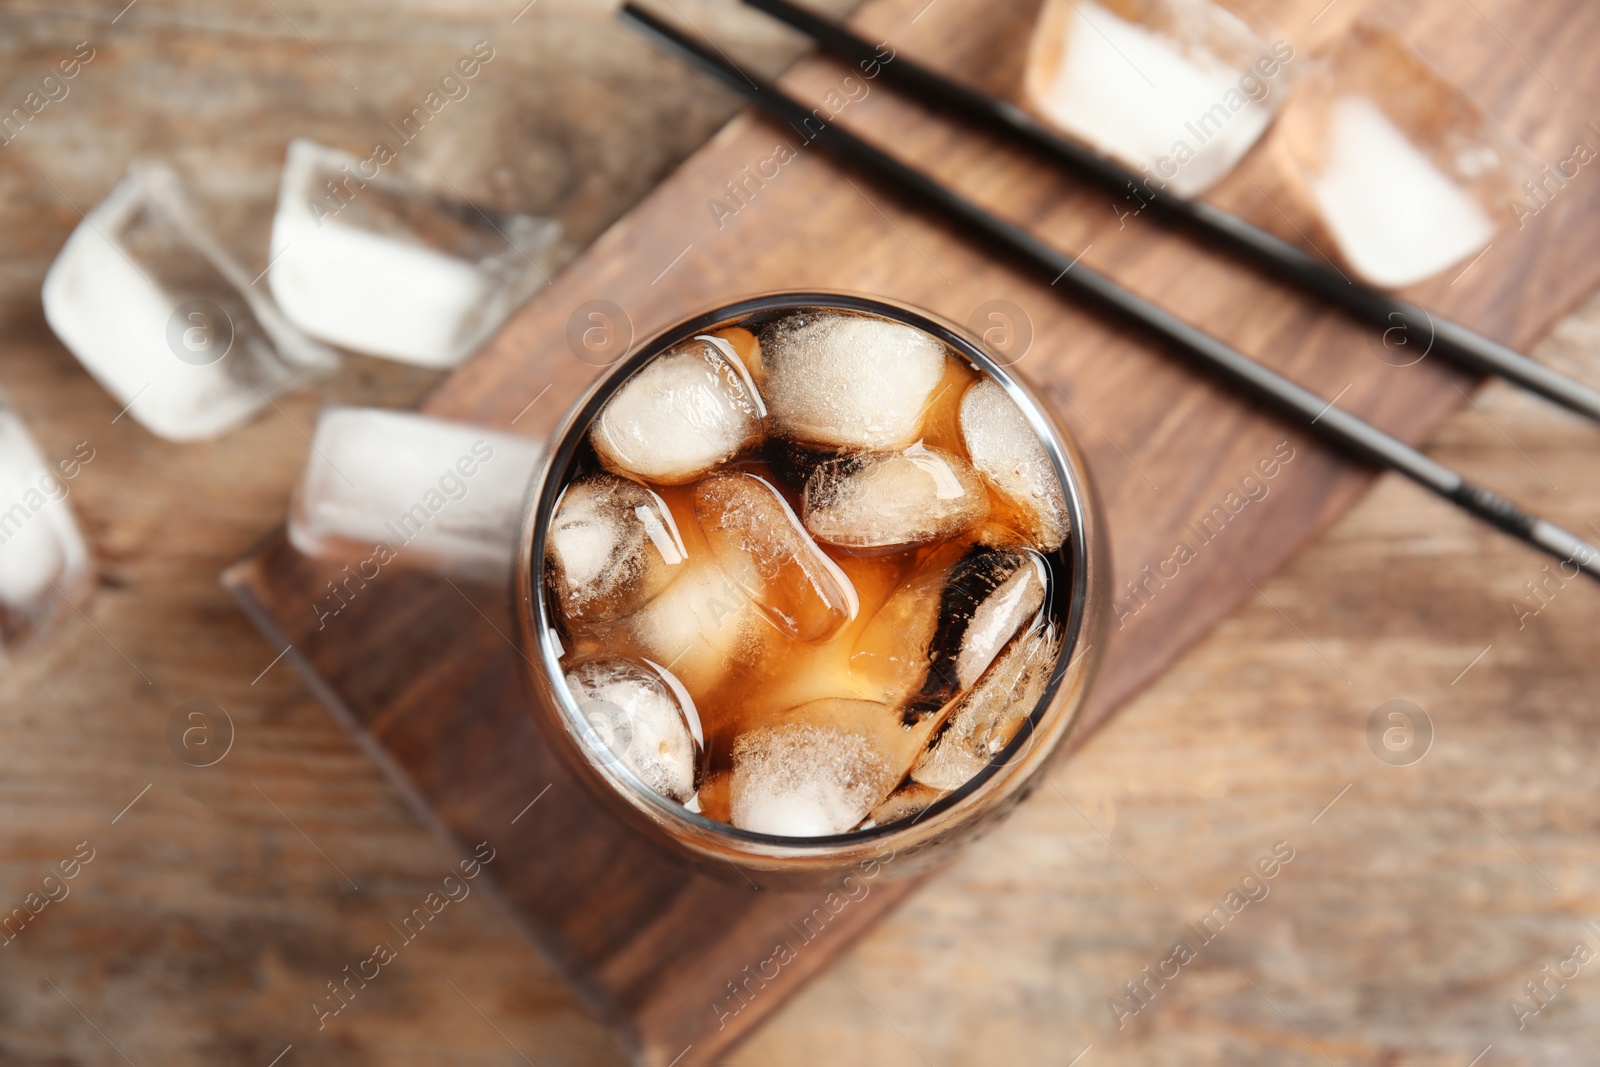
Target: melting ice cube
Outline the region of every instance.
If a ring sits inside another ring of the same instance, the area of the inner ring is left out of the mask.
[[[547,565],[564,617],[571,622],[613,619],[636,610],[670,583],[688,554],[671,513],[658,494],[638,483],[603,472],[568,486],[558,502],[547,539]]]
[[[697,711],[688,693],[672,674],[654,664],[642,665],[619,659],[589,660],[570,669],[564,677],[583,717],[578,730],[589,746],[591,757],[602,762],[621,762],[658,794],[681,803],[693,797],[703,742]]]
[[[1229,172],[1267,127],[1299,72],[1284,41],[1270,44],[1230,11],[1207,0],[1149,0],[1141,3],[1083,0],[1046,0],[1031,40],[1024,87],[1030,105],[1047,121],[1112,158],[1152,176],[1151,188],[1187,197],[1199,194]]]
[[[988,515],[988,500],[983,483],[968,462],[945,450],[926,447],[920,442],[900,452],[860,454],[836,458],[814,468],[804,488],[803,509],[805,528],[823,542],[856,550],[890,550],[952,537],[982,521]]]
[[[136,164],[102,203],[89,212],[71,235],[45,277],[42,298],[46,319],[61,341],[136,420],[160,437],[180,441],[214,437],[242,423],[268,402],[270,396],[336,364],[336,355],[292,326],[244,271],[200,224],[171,168],[155,163]]]
[[[805,837],[843,833],[857,825],[899,780],[883,756],[860,734],[801,723],[759,727],[744,735],[735,746],[730,790],[733,825],[746,830],[782,836]]]
[[[911,770],[912,779],[945,792],[958,788],[991,762],[1010,743],[1043,694],[1056,658],[1059,644],[1047,628],[1039,628],[1015,639],[952,711],[926,752]]]
[[[1528,151],[1490,121],[1463,92],[1440,77],[1392,31],[1360,22],[1285,109],[1281,128],[1298,176],[1346,264],[1370,282],[1390,288],[1413,284],[1463,260],[1489,243],[1505,208],[1515,200],[1517,182],[1535,169]]]
[[[907,724],[924,722],[956,695],[968,691],[1015,634],[1038,624],[1047,593],[1048,568],[1042,557],[1026,548],[954,543],[934,553],[920,569],[898,587],[857,639],[851,658],[852,669],[879,683],[886,699],[901,706]]]
[[[1366,278],[1381,285],[1400,286],[1424,279],[1486,245],[1495,230],[1486,210],[1431,163],[1370,99],[1349,95],[1332,104],[1326,170],[1310,185],[1323,218],[1350,264]]]
[[[996,381],[985,379],[973,385],[961,399],[959,423],[964,443],[975,467],[1014,509],[1014,515],[994,517],[1017,527],[1040,551],[1051,552],[1061,545],[1070,530],[1064,491],[1040,439],[1019,408]]]
[[[927,333],[903,324],[865,316],[826,312],[807,312],[788,316],[766,327],[761,334],[762,387],[774,432],[796,441],[838,447],[893,449],[909,445],[916,437],[926,407],[946,368],[945,348]]]
[[[44,461],[18,417],[0,400],[0,663],[5,649],[14,647],[36,633],[67,600],[74,601],[86,592],[91,575],[88,553],[66,501],[68,483]]]
[[[728,341],[707,335],[686,341],[646,364],[610,399],[596,421],[590,437],[602,462],[611,470],[667,484],[686,483],[761,440],[764,408],[747,369]]]
[[[668,587],[622,622],[627,637],[649,657],[667,666],[702,698],[724,679],[735,664],[750,663],[764,651],[776,634],[749,593],[712,561],[697,555],[676,569],[681,572]]]
[[[944,795],[946,791],[913,781],[906,784],[893,792],[881,803],[872,809],[866,821],[861,827],[882,826],[919,815],[935,801]]]
[[[823,731],[847,734],[857,738],[874,752],[890,782],[899,782],[925,753],[936,729],[943,721],[943,717],[930,717],[908,724],[897,707],[880,701],[838,696],[830,696],[762,715],[758,720],[769,726],[790,726],[801,725]]]
[[[846,574],[816,546],[779,492],[762,478],[750,473],[718,473],[697,484],[693,495],[696,517],[719,567],[744,590],[778,630],[799,641],[816,641],[828,637],[857,614],[859,607],[856,591]]]
[[[302,553],[328,560],[369,561],[381,545],[377,566],[392,560],[487,582],[503,582],[510,570],[517,527],[524,495],[542,454],[542,447],[530,439],[410,413],[351,407],[325,408],[318,421],[307,465],[293,499],[288,527],[291,541]]]
[[[551,269],[550,251],[561,230],[555,221],[522,215],[486,214],[469,205],[428,195],[380,169],[379,163],[298,138],[289,145],[273,227],[269,279],[273,293],[287,316],[313,336],[363,352],[429,367],[447,367],[459,363],[546,280]]]

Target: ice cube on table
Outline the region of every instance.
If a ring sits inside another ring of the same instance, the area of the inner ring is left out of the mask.
[[[639,483],[601,472],[567,486],[557,504],[547,537],[546,562],[550,581],[565,619],[570,623],[613,619],[636,610],[670,583],[688,554],[669,508],[659,495]]]
[[[855,827],[898,781],[882,754],[861,734],[802,723],[758,727],[742,736],[735,746],[730,791],[732,825],[741,829],[779,836],[808,837],[844,833]]]
[[[774,433],[799,442],[842,448],[893,449],[907,446],[916,438],[928,403],[946,370],[946,348],[930,335],[907,325],[861,315],[820,311],[795,313],[765,326],[760,337],[762,366],[759,381]]]
[[[67,502],[69,482],[62,477],[82,456],[61,460],[59,470],[45,461],[15,412],[0,400],[0,664],[6,650],[13,649],[38,632],[58,612],[87,593],[92,574],[88,552]]]
[[[1048,553],[1060,547],[1068,534],[1070,522],[1063,487],[1035,429],[1001,385],[989,378],[973,384],[962,397],[959,412],[959,424],[964,444],[974,466],[1014,510],[1014,515],[994,515],[996,521],[1015,526],[1040,550]]]
[[[694,701],[673,675],[657,664],[638,664],[623,659],[609,658],[585,661],[566,670],[565,681],[579,709],[580,721],[577,728],[593,759],[603,764],[620,763],[633,772],[645,785],[662,796],[683,804],[694,796],[704,740]]]
[[[591,440],[601,461],[608,469],[665,484],[681,484],[692,480],[741,451],[760,443],[765,408],[745,365],[727,340],[704,334],[679,344],[640,368],[609,400],[591,429]]]
[[[825,639],[858,614],[859,600],[849,577],[817,547],[780,493],[760,476],[742,471],[713,474],[696,485],[693,496],[696,518],[718,566],[742,589],[776,628],[793,639],[810,642]]]
[[[487,582],[503,582],[509,574],[524,496],[544,450],[541,444],[526,438],[413,413],[354,407],[329,407],[319,417],[307,463],[292,500],[288,526],[290,541],[305,555],[358,565],[386,566],[391,562]]]
[[[989,511],[986,487],[971,466],[958,455],[918,443],[898,452],[877,452],[838,457],[815,468],[806,480],[802,508],[805,528],[821,542],[856,550],[891,550],[953,537],[982,521]]]
[[[1060,646],[1048,628],[1038,628],[1016,638],[950,713],[927,750],[911,770],[911,777],[918,783],[944,791],[957,789],[991,762],[1012,741],[1025,719],[1032,713],[1043,694]]]
[[[552,219],[482,211],[469,204],[428,193],[385,171],[376,156],[365,159],[301,138],[289,144],[271,236],[270,286],[284,313],[311,335],[358,351],[428,367],[455,366],[474,350],[547,279],[552,270],[551,251],[561,229]]]
[[[1349,264],[1372,283],[1398,287],[1419,281],[1459,261],[1489,243],[1495,228],[1487,210],[1429,160],[1374,102],[1362,95],[1343,96],[1331,106],[1325,170],[1310,185],[1320,214]]]
[[[1458,88],[1447,82],[1391,30],[1359,22],[1285,109],[1280,125],[1293,169],[1346,265],[1371,283],[1389,288],[1409,285],[1436,274],[1476,253],[1493,239],[1498,219],[1514,216],[1520,197],[1519,183],[1538,169],[1527,149],[1498,127]]]
[[[1029,106],[1052,125],[1135,170],[1145,170],[1152,193],[1164,189],[1182,198],[1198,195],[1228,173],[1264,132],[1298,78],[1299,68],[1283,41],[1270,43],[1231,11],[1208,0],[1153,0],[1135,6],[1079,0],[1046,0],[1031,38],[1023,89]],[[1130,190],[1130,210],[1138,212],[1145,198]]]
[[[1400,286],[1426,278],[1486,245],[1495,229],[1487,211],[1440,170],[1365,96],[1346,96],[1332,104],[1325,171],[1310,184],[1321,215],[1350,264],[1366,278],[1381,285]]]
[[[879,686],[885,701],[900,706],[907,725],[925,722],[957,695],[969,690],[1013,636],[1040,623],[1048,590],[1048,567],[1041,556],[1027,547],[954,543],[936,552],[893,593],[859,635],[851,655],[852,669]]]
[[[61,341],[131,417],[157,435],[176,442],[214,437],[245,422],[275,395],[335,367],[338,356],[291,325],[264,292],[203,227],[173,171],[161,163],[135,163],[102,203],[91,210],[73,231],[45,277],[41,296],[46,320]]]

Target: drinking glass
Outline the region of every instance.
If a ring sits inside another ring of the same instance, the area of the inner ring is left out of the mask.
[[[712,872],[779,888],[836,883],[853,870],[907,874],[924,868],[997,823],[1037,784],[1073,733],[1103,645],[1108,607],[1106,547],[1087,472],[1076,445],[1032,392],[966,330],[909,305],[858,295],[823,292],[782,292],[741,300],[688,318],[658,333],[597,380],[559,425],[524,508],[514,572],[512,614],[541,733],[577,781],[637,832],[678,856]],[[546,539],[556,507],[591,425],[611,397],[639,370],[671,346],[714,330],[801,310],[863,313],[905,324],[929,334],[1000,385],[1017,404],[1040,439],[1063,489],[1071,534],[1052,559],[1052,614],[1062,641],[1047,685],[1010,743],[972,778],[913,817],[829,836],[787,837],[748,831],[702,816],[654,792],[597,740],[565,681],[555,603],[546,583]]]

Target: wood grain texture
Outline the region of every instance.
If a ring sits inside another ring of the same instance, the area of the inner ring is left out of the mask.
[[[318,389],[280,398],[253,423],[216,442],[174,446],[142,430],[50,334],[38,305],[42,277],[80,215],[109,191],[131,159],[149,155],[173,161],[250,275],[262,270],[285,144],[296,135],[363,150],[477,40],[492,40],[498,54],[471,89],[396,160],[399,173],[485,206],[555,214],[566,226],[571,256],[733,115],[734,103],[708,95],[689,73],[617,27],[605,3],[525,5],[261,2],[198,5],[181,0],[113,4],[0,5],[0,87],[9,108],[79,41],[92,41],[97,57],[1,156],[0,381],[48,457],[67,455],[83,439],[97,451],[69,495],[100,569],[96,594],[0,673],[0,885],[8,914],[80,840],[99,850],[64,900],[44,911],[0,957],[0,1063],[98,1064],[131,1062],[266,1065],[292,1046],[280,1064],[519,1063],[621,1062],[621,1051],[488,892],[452,906],[323,1029],[310,1006],[432,891],[455,860],[284,664],[219,585],[216,577],[282,519],[321,402],[409,408],[439,375],[357,355]],[[230,715],[236,736],[227,757],[210,769],[184,766],[165,738],[173,711],[191,699],[213,700]],[[707,28],[736,31],[768,69],[786,63],[797,48],[751,17],[697,11]]]
[[[593,375],[564,347],[566,317],[589,298],[612,299],[625,308],[641,337],[692,310],[769,288],[845,287],[903,298],[962,322],[988,298],[1015,300],[1034,324],[1033,348],[1020,367],[1084,442],[1114,530],[1116,587],[1170,555],[1174,533],[1218,503],[1286,435],[1302,456],[1273,508],[1287,522],[1318,530],[1349,505],[1366,481],[1299,435],[1287,434],[1150,344],[1061,300],[1045,283],[1012,271],[937,223],[903,210],[892,195],[808,148],[719,227],[707,202],[729,200],[724,185],[792,134],[741,118],[596,245],[580,270],[566,276],[427,402],[427,410],[471,413],[502,426],[540,395],[517,429],[538,436]],[[1370,332],[1183,238],[1136,224],[1120,227],[1109,197],[1050,174],[1029,157],[960,128],[934,122],[907,102],[878,91],[839,119],[1067,249],[1088,249],[1083,260],[1328,397],[1346,389],[1340,404],[1409,441],[1418,441],[1459,399],[1465,380],[1433,361],[1397,369],[1373,357]],[[1552,234],[1586,233],[1600,204],[1600,188],[1575,185],[1533,232],[1505,233],[1477,269],[1453,286],[1446,275],[1415,290],[1423,305],[1514,343],[1527,343],[1600,282],[1600,263],[1578,250],[1545,251]],[[1138,613],[1138,656],[1112,653],[1099,688],[1096,717],[1125,697],[1249,589],[1246,578],[1275,569],[1299,544],[1292,537],[1268,535],[1260,543],[1213,553]],[[980,19],[958,4],[941,4],[913,25],[916,4],[864,7],[859,24],[943,70],[996,71],[1027,29],[1030,5],[986,5]],[[1219,188],[1214,197],[1263,225],[1294,238],[1293,215],[1269,142]],[[1494,54],[1458,26],[1413,14],[1432,48],[1471,52],[1485,67],[1524,61]],[[1583,90],[1573,85],[1550,107],[1531,140],[1556,143],[1581,131]],[[1586,7],[1530,13],[1529,22],[1554,43],[1573,40],[1599,16]],[[802,64],[785,81],[800,94],[817,100],[848,73],[819,59]],[[1592,65],[1571,72],[1600,80]],[[1499,105],[1515,110],[1520,92]],[[1232,566],[1246,557],[1261,569]]]
[[[1022,369],[1084,442],[1107,509],[1121,622],[1086,718],[1092,727],[1158,672],[1353,500],[1371,477],[1237,401],[1115,325],[1080,314],[1043,283],[1000,264],[937,223],[905,211],[894,196],[764,122],[742,117],[693,157],[422,405],[429,413],[545,437],[596,371],[569,346],[572,316],[596,299],[619,305],[637,340],[694,310],[767,289],[819,287],[874,292],[909,300],[963,322],[985,300],[1002,296],[1020,305],[1036,336]],[[716,1056],[847,944],[849,929],[811,947],[735,1015],[728,984],[770,954],[817,904],[816,894],[751,894],[749,885],[677,872],[609,823],[544,756],[520,712],[516,662],[503,614],[445,583],[365,589],[331,633],[312,631],[310,606],[333,569],[297,560],[277,545],[233,579],[333,691],[347,696],[351,719],[412,781],[456,838],[482,837],[546,783],[555,820],[525,830],[520,860],[495,872],[515,908],[627,1042],[651,1063]],[[1415,442],[1460,399],[1460,378],[1427,361],[1403,375],[1369,355],[1364,330],[1174,236],[1119,222],[1104,193],[1075,188],[1019,153],[933,119],[883,92],[853,93],[840,118],[1009,216],[1025,220],[1066,248],[1085,247],[1084,259],[1331,397],[1347,384],[1342,403]],[[1031,7],[946,4],[905,48],[945,71],[1002,70],[1029,28]],[[1436,309],[1498,334],[1512,325],[1513,279],[1487,272],[1499,296],[1435,285],[1419,296]],[[1291,199],[1268,149],[1228,182],[1222,199],[1248,189],[1281,226],[1294,226]],[[785,84],[811,100],[845,84],[846,70],[814,58],[788,73]],[[904,27],[922,5],[887,1],[866,6],[858,19],[869,34]],[[882,888],[847,913],[861,926],[898,902],[904,883]],[[766,181],[747,177],[785,141],[796,156]],[[1194,552],[1173,578],[1151,577],[1181,542]],[[1566,289],[1545,291],[1547,322],[1565,308]],[[417,642],[433,639],[420,669]],[[1600,282],[1593,266],[1579,284]]]
[[[424,574],[401,574],[372,583],[319,629],[309,603],[340,568],[306,559],[278,537],[224,579],[277,647],[292,646],[287,658],[321,686],[323,698],[396,784],[423,822],[433,825],[466,855],[474,842],[490,840],[500,855],[488,875],[529,934],[556,964],[631,1056],[645,1063],[704,1062],[723,1051],[822,967],[915,883],[868,877],[858,898],[816,917],[824,892],[760,892],[734,867],[715,877],[688,869],[619,823],[578,785],[539,740],[521,677],[523,665],[511,641],[504,589],[466,587]],[[784,941],[796,956],[772,980],[748,978]],[[730,983],[750,983],[741,998]]]
[[[1600,740],[1593,633],[1600,620],[1600,591],[1587,581],[1552,584],[1543,609],[1520,628],[1515,606],[1537,607],[1523,583],[1547,579],[1546,560],[1386,474],[1360,503],[1122,711],[1005,826],[914,895],[831,974],[804,992],[733,1059],[736,1064],[801,1067],[845,1048],[845,1062],[883,1064],[1053,1063],[1114,1064],[1428,1065],[1588,1063],[1600,1029],[1600,985],[1586,968],[1521,1029],[1508,1004],[1582,942],[1599,949],[1600,863],[1594,848],[1600,785],[1591,756]],[[1429,454],[1581,527],[1600,511],[1595,428],[1502,385],[1490,386],[1436,432]],[[1393,698],[1414,701],[1432,717],[1434,746],[1413,766],[1389,766],[1376,759],[1365,736],[1370,715]],[[1210,945],[1185,929],[1202,919],[1279,840],[1296,849],[1296,859]],[[1588,381],[1600,380],[1600,298],[1533,351]],[[1167,957],[1180,937],[1200,955],[1122,1027],[1108,1005]]]
[[[463,43],[496,31],[519,58],[406,167],[507,207],[559,210],[582,244],[731,110],[731,102],[613,28],[602,6],[537,4],[509,31],[498,5],[189,5],[143,0],[107,31],[121,2],[84,14],[4,8],[8,86],[90,35],[107,61],[0,158],[8,254],[0,285],[6,346],[0,380],[50,455],[88,437],[100,451],[70,497],[103,570],[99,594],[0,676],[0,886],[13,904],[82,838],[101,850],[72,891],[7,948],[0,980],[0,1062],[101,1064],[144,1063],[271,1063],[375,1063],[615,1063],[618,1055],[511,920],[486,897],[453,909],[326,1030],[318,1033],[306,1003],[432,888],[452,859],[294,674],[278,664],[214,579],[282,514],[320,401],[406,406],[430,376],[369,360],[216,445],[172,447],[132,426],[45,330],[36,305],[40,277],[82,208],[94,203],[135,153],[178,155],[260,267],[283,140],[302,132],[356,148]],[[1137,699],[1005,827],[958,860],[774,1017],[734,1059],[749,1064],[1050,1062],[1113,1063],[1469,1063],[1583,1063],[1600,1040],[1600,987],[1588,970],[1521,1031],[1505,1006],[1600,915],[1593,648],[1600,594],[1572,584],[1521,631],[1510,607],[1545,561],[1396,479],[1389,478]],[[1483,0],[1425,7],[1413,42],[1549,159],[1566,154],[1584,97],[1592,17]],[[1600,513],[1592,430],[1506,390],[1491,387],[1433,436],[1432,454],[1576,529]],[[1301,852],[1274,890],[1122,1031],[1105,1004],[1228,890],[1265,847],[1283,838]],[[1594,216],[1587,174],[1536,220],[1528,249],[1499,268],[1500,245],[1479,266],[1504,273],[1506,337],[1530,335],[1548,315],[1535,290],[1578,291],[1591,254],[1560,235]],[[208,771],[178,765],[163,740],[171,710],[195,696],[224,704],[239,729],[232,754]],[[1434,751],[1413,769],[1378,764],[1362,734],[1370,710],[1396,696],[1423,704],[1439,728]],[[1600,309],[1535,353],[1600,381]],[[1110,472],[1136,478],[1083,415],[1131,452],[1136,436],[1081,403],[1062,412]],[[937,58],[943,1],[884,29]],[[990,49],[980,78],[1008,76],[988,19],[961,31]],[[729,18],[727,38],[779,53],[750,18]],[[1396,379],[1359,340],[1339,364]],[[1279,225],[1248,189],[1227,190],[1258,222]],[[679,2],[708,31],[723,11]],[[1316,24],[1319,31],[1359,5],[1340,2]],[[1312,827],[1308,821],[1348,784],[1353,788]],[[147,783],[153,788],[113,826],[109,822]],[[363,87],[350,93],[325,55]]]

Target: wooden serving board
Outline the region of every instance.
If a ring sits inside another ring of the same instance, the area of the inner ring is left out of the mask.
[[[1096,319],[858,174],[842,169],[791,132],[746,115],[736,119],[611,230],[424,403],[425,412],[543,437],[599,369],[569,346],[570,326],[597,300],[622,309],[621,333],[637,340],[693,312],[762,290],[840,288],[907,300],[962,323],[992,299],[1021,308],[1034,338],[1018,366],[1081,441],[1104,506],[1119,607],[1086,721],[1097,725],[1353,503],[1373,476],[1212,384],[1145,339]],[[321,630],[313,608],[334,569],[299,556],[278,532],[225,577],[240,602],[431,825],[457,844],[491,840],[500,854],[491,872],[506,903],[640,1064],[696,1063],[714,1059],[916,886],[884,872],[861,898],[828,909],[821,893],[766,893],[683,869],[622,829],[570,782],[539,742],[524,693],[503,590],[462,587],[429,576],[386,571]],[[1397,368],[1366,330],[1207,248],[1137,217],[1120,224],[1110,195],[1050,173],[1040,162],[981,133],[944,122],[871,81],[836,118],[1144,294],[1408,441],[1420,443],[1472,383],[1432,359]],[[1600,68],[1581,51],[1600,31],[1600,8],[1583,0],[1479,0],[1482,17],[1440,0],[1398,16],[1398,27],[1437,65],[1546,159],[1564,159],[1585,131],[1584,102],[1600,99]],[[1572,180],[1522,231],[1509,230],[1457,281],[1450,272],[1413,293],[1426,307],[1523,346],[1600,283],[1600,179]],[[873,0],[854,19],[862,33],[999,94],[1014,95],[1036,2]],[[1312,230],[1267,142],[1211,198],[1292,239]],[[813,57],[784,77],[791,92],[819,101],[851,72]],[[1318,3],[1258,5],[1301,43]],[[770,179],[745,182],[782,144],[795,151]],[[1360,9],[1349,0],[1315,27],[1321,35]],[[781,944],[793,954],[773,978],[770,962]],[[1508,27],[1518,42],[1508,49],[1493,27]]]

